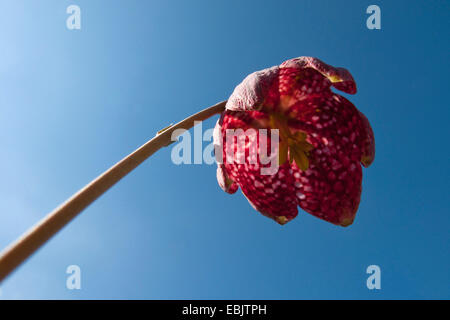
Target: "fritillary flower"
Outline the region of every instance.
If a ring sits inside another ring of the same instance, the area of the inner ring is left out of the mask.
[[[223,155],[236,153],[238,143],[232,139],[227,140],[227,131],[241,129],[245,131],[251,129],[258,130],[256,135],[248,135],[244,145],[246,161],[240,162],[224,157],[218,161],[217,178],[222,189],[229,193],[235,193],[239,187],[250,203],[256,210],[283,225],[298,215],[298,206],[312,215],[337,225],[346,226],[352,224],[360,202],[362,179],[362,165],[368,167],[374,159],[375,151],[374,136],[368,120],[352,103],[342,96],[332,91],[331,87],[350,94],[356,94],[356,82],[346,69],[333,67],[314,57],[300,57],[286,61],[280,65],[250,74],[237,86],[226,104],[226,108],[216,125],[214,135],[216,147]],[[265,129],[269,132],[278,128],[278,141],[274,142],[269,134],[264,137],[271,148],[275,145],[278,164],[274,174],[261,174],[261,168],[268,165],[264,162],[260,139],[262,134],[260,129]],[[256,148],[258,156],[257,160],[253,159],[250,150],[252,146]]]

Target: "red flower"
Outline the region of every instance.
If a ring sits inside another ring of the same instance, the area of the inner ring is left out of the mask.
[[[374,136],[367,118],[349,101],[331,90],[331,86],[350,94],[356,93],[356,85],[350,73],[345,69],[332,67],[315,58],[301,57],[286,61],[280,65],[250,74],[235,89],[228,101],[226,107],[215,127],[216,156],[218,151],[224,155],[223,163],[218,161],[217,177],[219,185],[228,193],[235,193],[239,187],[255,209],[283,225],[297,216],[299,206],[310,214],[337,225],[348,226],[353,222],[360,201],[362,177],[361,162],[366,168],[372,163],[375,153]],[[239,153],[237,144],[238,138],[227,139],[227,130],[240,128],[245,131],[249,129],[267,129],[267,147],[275,150],[278,161],[275,174],[262,174],[261,169],[268,167],[267,161],[262,161],[264,154],[260,138],[264,136],[264,131],[256,131],[256,135],[247,135],[245,146],[245,155]],[[271,129],[279,129],[279,143],[273,143],[270,137]],[[256,147],[258,156],[256,160],[252,156],[251,149]],[[236,159],[243,155],[246,161],[239,163]],[[227,159],[227,153],[234,155]]]

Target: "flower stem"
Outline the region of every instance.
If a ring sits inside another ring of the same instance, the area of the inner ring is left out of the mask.
[[[215,105],[205,109],[193,115],[174,125],[172,125],[158,132],[156,136],[114,165],[80,190],[65,202],[55,209],[8,247],[0,254],[0,283],[4,279],[54,235],[66,225],[82,211],[110,188],[154,153],[163,147],[169,145],[172,141],[172,132],[177,129],[188,129],[194,126],[194,121],[202,121],[207,119],[214,115],[222,112],[225,108],[226,100]]]

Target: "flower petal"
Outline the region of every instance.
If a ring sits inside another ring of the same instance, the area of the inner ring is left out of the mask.
[[[274,67],[255,72],[247,76],[234,90],[227,102],[226,106],[226,110],[239,111],[259,110],[261,108],[272,82],[277,79],[279,68],[276,66]]]
[[[227,140],[227,130],[238,129],[242,129],[245,133],[249,129],[253,129],[254,125],[254,119],[258,117],[256,111],[252,112],[242,112],[224,111],[221,131],[222,129],[224,152],[224,166],[227,176],[238,184],[244,194],[252,206],[258,211],[264,215],[273,219],[280,224],[284,224],[296,217],[298,212],[294,189],[294,181],[292,175],[292,171],[288,162],[278,167],[278,154],[277,146],[271,146],[270,135],[266,135],[267,143],[267,150],[260,150],[260,132],[256,130],[254,135],[247,135],[245,139],[245,151],[243,160],[239,158],[242,152],[238,150],[237,143],[238,138]],[[263,168],[269,169],[271,163],[262,164],[260,157],[270,152],[275,156],[274,161],[276,173],[264,174]],[[256,154],[250,153],[254,145]],[[228,155],[234,157],[229,160]]]
[[[321,158],[317,154],[310,159],[317,164],[311,166],[305,171],[300,170],[294,162],[292,167],[294,171],[295,184],[298,203],[301,208],[310,214],[337,225],[346,226],[350,225],[353,221],[360,202],[362,174],[361,165],[356,162],[352,162],[347,166],[342,165],[346,158],[339,158],[338,154],[333,154],[334,157]]]
[[[239,186],[231,179],[227,175],[225,167],[223,163],[223,154],[222,156],[223,148],[223,142],[221,130],[221,123],[223,120],[223,113],[217,122],[213,132],[214,149],[217,165],[218,165],[216,174],[219,186],[226,192],[232,194],[236,192]]]
[[[236,170],[236,177],[243,193],[251,204],[257,211],[281,224],[285,224],[296,217],[298,213],[297,202],[295,195],[294,182],[289,165],[287,163],[282,166],[280,166],[276,175],[261,175],[260,170],[256,170],[250,166],[241,165],[237,165]]]
[[[365,138],[361,142],[361,147],[362,153],[361,162],[364,167],[369,167],[373,161],[375,157],[375,143],[374,134],[370,124],[368,120],[365,115],[361,112],[359,112],[362,122],[362,129],[364,132],[363,137]]]
[[[218,164],[217,171],[216,173],[219,186],[226,192],[230,194],[234,193],[238,190],[238,186],[233,180],[229,178],[226,172],[225,166],[222,164]]]
[[[362,171],[360,162],[367,146],[367,127],[359,111],[345,98],[336,94],[316,96],[312,96],[299,102],[293,106],[291,112],[297,114],[297,122],[290,122],[291,127],[303,130],[308,134],[308,142],[315,147],[309,152],[310,167],[305,171],[298,167],[298,164],[292,164],[299,205],[307,212],[332,223],[344,226],[351,225],[358,208],[361,193]]]
[[[291,68],[304,69],[311,68],[317,71],[327,78],[335,88],[344,92],[351,94],[355,94],[357,90],[355,81],[349,71],[343,68],[335,67],[329,65],[325,63],[319,59],[312,57],[300,57],[291,59],[284,62],[280,65],[280,69],[287,68]]]

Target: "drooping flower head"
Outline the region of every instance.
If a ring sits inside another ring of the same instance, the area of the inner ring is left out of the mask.
[[[223,156],[218,163],[217,176],[219,184],[224,191],[234,194],[239,186],[250,203],[256,210],[283,225],[297,216],[299,206],[308,213],[337,225],[348,226],[353,222],[360,201],[362,178],[361,164],[367,168],[372,162],[375,154],[374,135],[367,119],[350,101],[332,91],[331,87],[350,94],[356,93],[356,85],[354,79],[346,69],[333,67],[315,58],[309,57],[300,57],[286,61],[280,65],[250,74],[237,86],[227,102],[226,107],[216,125],[214,133],[214,142],[217,148]],[[275,150],[277,158],[277,170],[272,174],[263,174],[260,169],[267,166],[262,149],[261,137],[265,134],[259,129],[263,129],[268,132],[278,129],[277,141],[273,141],[273,136],[269,134],[264,135],[268,146]],[[227,133],[240,129],[245,132],[256,128],[256,134],[245,135],[244,150],[246,154],[239,153],[237,137],[227,140]],[[256,147],[258,156],[256,160],[250,151]],[[243,156],[246,162],[235,161],[238,156]]]

